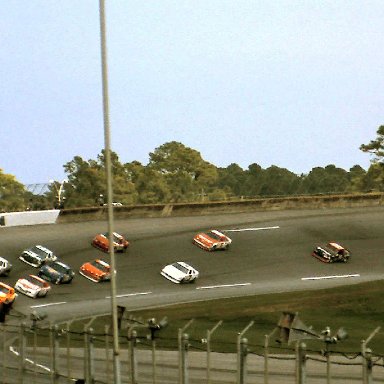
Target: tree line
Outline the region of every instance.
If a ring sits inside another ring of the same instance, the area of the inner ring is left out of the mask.
[[[315,167],[307,174],[295,174],[287,169],[272,165],[265,169],[256,163],[250,164],[246,170],[234,163],[224,168],[217,167],[203,159],[199,152],[175,141],[165,143],[149,154],[149,161],[146,166],[137,161],[122,164],[116,152],[111,151],[111,163],[113,178],[113,189],[114,201],[127,205],[213,201],[224,201],[238,199],[278,196],[379,191],[384,191],[384,126],[380,126],[377,132],[377,138],[368,144],[362,144],[359,149],[375,156],[368,170],[356,164],[347,171],[332,164],[322,167]],[[85,160],[77,155],[63,166],[67,177],[64,185],[56,181],[49,185],[49,190],[42,195],[34,195],[26,190],[24,185],[17,181],[15,176],[6,174],[0,169],[0,211],[15,211],[29,209],[70,208],[102,205],[106,200],[106,157],[103,149],[96,159]]]

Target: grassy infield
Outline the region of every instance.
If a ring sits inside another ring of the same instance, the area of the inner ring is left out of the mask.
[[[328,325],[334,335],[340,326],[345,328],[348,333],[348,338],[336,344],[332,344],[331,350],[349,353],[358,353],[361,349],[361,340],[366,339],[378,327],[383,325],[384,306],[383,301],[384,280],[337,288],[314,291],[272,294],[215,300],[205,302],[191,303],[137,311],[129,313],[134,319],[146,323],[147,319],[154,318],[159,321],[166,315],[169,323],[167,327],[158,332],[157,346],[177,348],[177,341],[178,329],[184,327],[190,319],[194,319],[185,332],[188,333],[191,344],[195,349],[205,350],[205,346],[201,343],[201,339],[206,337],[207,331],[213,328],[221,319],[223,322],[212,335],[212,349],[224,352],[236,352],[236,342],[238,333],[244,330],[251,321],[255,322],[244,335],[248,340],[251,350],[257,353],[262,353],[265,337],[274,330],[283,311],[298,312],[300,318],[307,327],[311,326],[318,333]],[[379,331],[369,344],[375,355],[384,355],[383,331]],[[271,353],[293,352],[294,343],[288,346],[284,343],[279,346],[274,335],[270,339]],[[319,351],[324,349],[324,343],[320,340],[306,340],[308,350]],[[147,329],[137,328],[138,335],[144,337],[149,333]]]

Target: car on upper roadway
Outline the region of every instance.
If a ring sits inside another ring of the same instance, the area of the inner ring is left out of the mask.
[[[110,265],[102,259],[96,259],[85,263],[80,267],[79,272],[82,275],[92,281],[95,282],[109,281],[111,278],[111,274]]]
[[[324,246],[318,246],[313,250],[312,255],[317,258],[323,262],[329,263],[338,262],[343,262],[345,263],[349,261],[351,255],[350,251],[339,244],[335,242],[330,242]]]
[[[53,252],[47,248],[41,245],[36,245],[23,251],[19,258],[22,261],[34,267],[41,267],[43,264],[58,260],[57,257]]]
[[[179,261],[165,266],[160,272],[162,276],[171,281],[175,283],[186,283],[193,282],[199,277],[199,273],[196,269],[185,262]]]
[[[39,277],[40,277],[55,284],[69,283],[73,280],[75,273],[71,268],[71,267],[61,261],[57,260],[51,263],[43,265],[40,269],[38,273]]]
[[[193,243],[205,250],[209,251],[220,250],[227,250],[232,242],[230,238],[218,230],[212,229],[212,230],[204,232],[199,233],[193,237]]]
[[[17,296],[17,293],[16,293],[14,288],[2,282],[0,282],[0,304],[2,304],[6,305],[10,307],[14,302]]]
[[[15,289],[19,292],[33,298],[41,297],[45,297],[52,287],[47,283],[48,282],[35,275],[31,274],[23,278],[18,279],[15,285]]]
[[[109,252],[109,235],[108,233],[104,233],[102,234],[98,234],[93,238],[92,243],[93,246],[100,249],[105,252]],[[123,252],[127,249],[129,245],[129,241],[124,238],[125,237],[115,232],[114,231],[112,236],[113,240],[114,251],[119,252]]]
[[[12,264],[6,259],[2,257],[0,257],[0,276],[8,276],[10,272],[12,269]]]

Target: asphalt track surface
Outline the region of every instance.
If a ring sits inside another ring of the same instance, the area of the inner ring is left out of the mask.
[[[117,279],[117,302],[131,310],[184,302],[201,301],[218,298],[300,290],[317,289],[383,279],[384,273],[383,251],[384,247],[384,207],[363,208],[258,212],[209,216],[117,220],[114,224],[114,229],[128,238],[131,244],[126,253],[116,253]],[[1,245],[0,254],[12,262],[13,268],[10,276],[0,278],[4,282],[13,286],[19,277],[32,273],[38,273],[36,269],[20,261],[18,257],[24,249],[36,244],[41,244],[51,249],[77,272],[72,284],[54,286],[46,298],[32,299],[20,294],[14,305],[15,310],[27,316],[34,310],[47,313],[52,322],[68,321],[74,318],[84,318],[110,312],[110,283],[94,283],[78,274],[79,267],[86,261],[96,258],[108,260],[109,256],[91,246],[91,240],[96,233],[107,232],[107,222],[93,222],[0,228]],[[218,229],[229,235],[234,240],[228,251],[207,252],[192,244],[192,237],[198,232],[212,228]],[[200,271],[200,277],[195,283],[182,285],[172,283],[160,275],[161,267],[175,261],[187,261]],[[341,263],[325,264],[311,256],[312,248],[332,240],[340,243],[353,252],[351,259],[347,264]]]

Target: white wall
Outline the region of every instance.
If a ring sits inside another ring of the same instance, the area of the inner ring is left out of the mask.
[[[4,213],[0,213],[0,226],[7,226],[5,227],[14,226],[32,225],[43,224],[55,224],[61,210],[45,210],[43,211],[32,211],[20,212]]]

